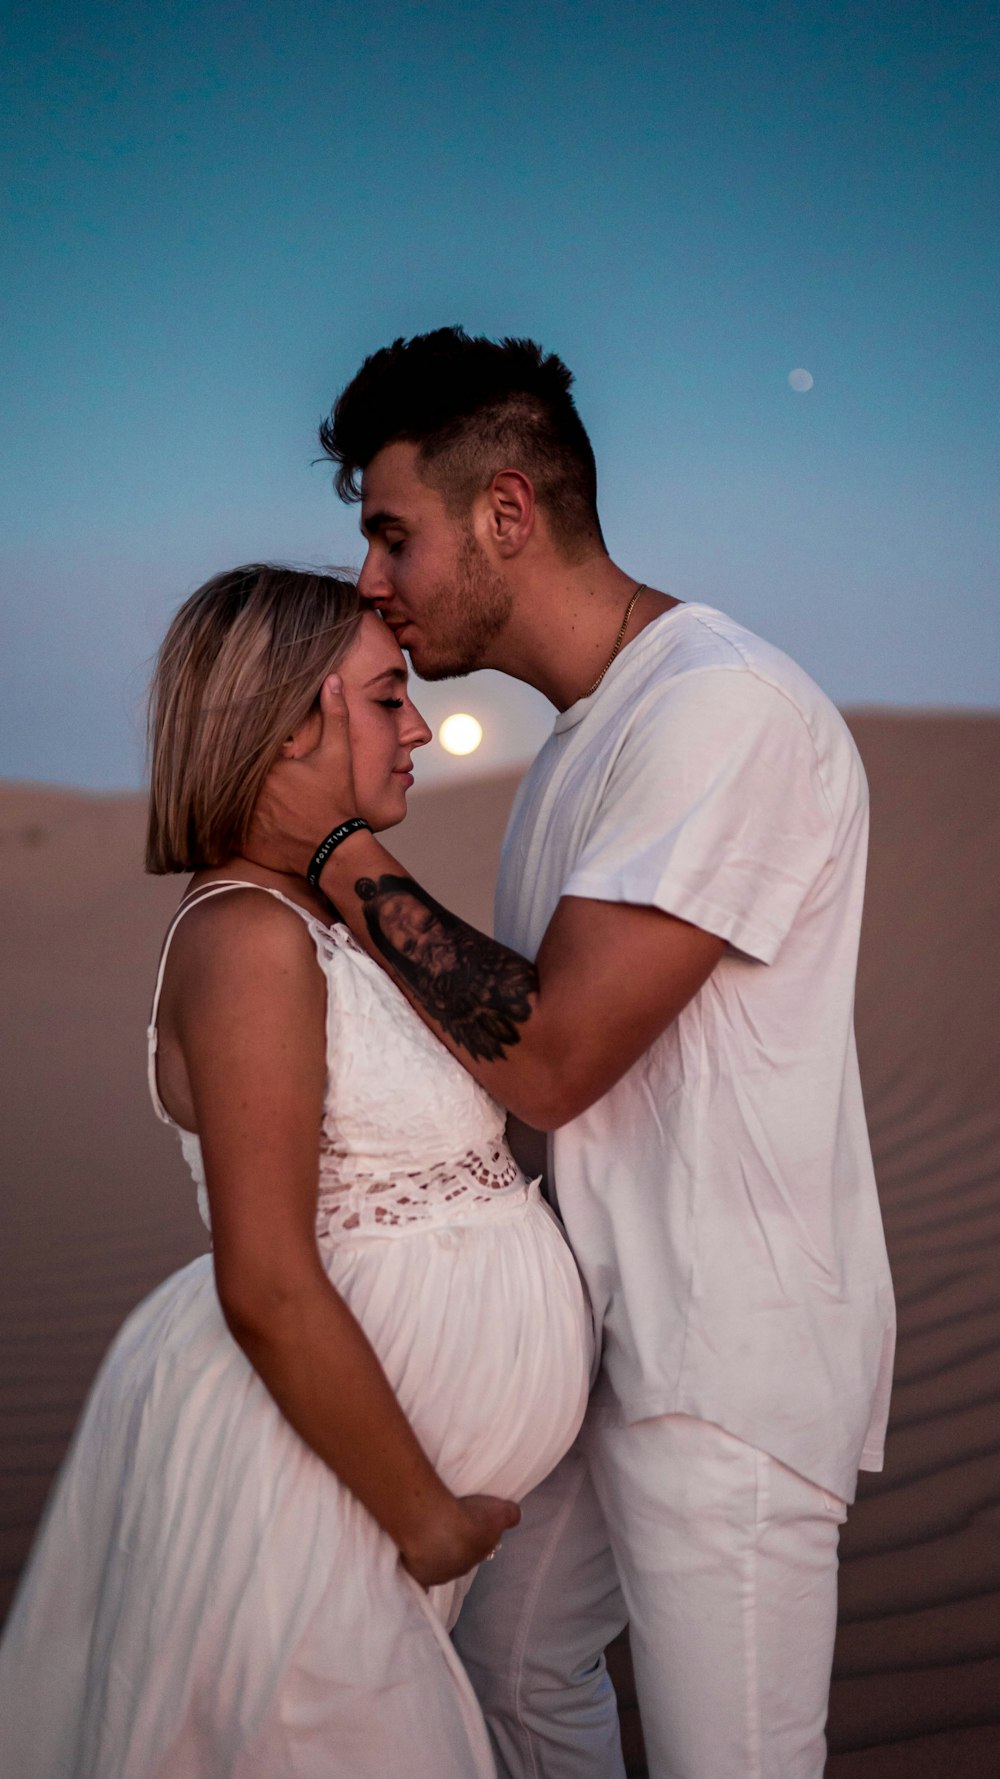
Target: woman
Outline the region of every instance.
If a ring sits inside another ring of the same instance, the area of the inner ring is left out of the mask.
[[[589,1321],[569,1249],[504,1144],[502,1112],[439,1043],[316,890],[243,857],[259,795],[273,774],[296,773],[317,741],[319,686],[336,666],[348,706],[360,811],[375,830],[403,820],[412,751],[430,737],[407,692],[405,663],[391,634],[339,578],[257,566],[222,575],[195,593],[174,619],[158,660],[152,698],[148,869],[196,872],[164,944],[149,1031],[150,1088],[158,1114],[177,1127],[214,1248],[165,1283],[130,1316],[103,1365],[51,1504],[0,1653],[0,1770],[23,1779],[155,1779],[487,1779],[494,1772],[482,1719],[447,1634],[476,1563],[493,1555],[521,1497],[560,1459],[582,1419],[589,1366]]]

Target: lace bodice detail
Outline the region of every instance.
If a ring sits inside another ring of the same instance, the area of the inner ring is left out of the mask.
[[[326,1038],[327,1082],[319,1134],[319,1186],[316,1233],[321,1241],[380,1235],[467,1220],[524,1196],[526,1184],[505,1142],[505,1114],[425,1026],[394,983],[341,924],[328,927],[276,891],[264,890],[294,910],[310,929],[327,986]],[[211,1227],[203,1164],[197,1134],[175,1127],[196,1185],[201,1216]],[[173,1123],[160,1102],[156,1080],[156,1013],[171,928],[164,949],[149,1030],[149,1081],[154,1107],[164,1122]],[[257,887],[230,883],[212,885],[181,906],[177,919],[196,901],[226,889]]]

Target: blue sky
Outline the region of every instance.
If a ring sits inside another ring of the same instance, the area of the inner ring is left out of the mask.
[[[4,51],[3,144],[8,167],[3,571],[6,640],[0,677],[0,774],[97,786],[139,783],[142,696],[150,657],[172,609],[200,579],[239,560],[359,563],[356,510],[341,508],[316,457],[315,425],[365,354],[395,336],[458,320],[475,332],[531,334],[568,360],[601,466],[601,511],[612,555],[639,578],[721,606],[796,654],[840,703],[1000,704],[1000,627],[997,620],[997,44],[986,5],[949,4],[479,5],[284,3],[89,5],[15,5]],[[483,717],[488,740],[469,761],[428,760],[429,773],[464,773],[524,756],[547,732],[549,711],[533,693],[484,676],[423,693],[431,720],[462,707]],[[799,365],[816,380],[804,395],[786,381]]]

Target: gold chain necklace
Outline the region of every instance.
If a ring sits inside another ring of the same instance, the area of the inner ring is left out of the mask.
[[[598,689],[610,667],[616,658],[621,648],[633,610],[641,594],[647,590],[647,584],[641,582],[636,587],[627,605],[622,622],[609,658],[594,682],[584,696],[589,698]]]

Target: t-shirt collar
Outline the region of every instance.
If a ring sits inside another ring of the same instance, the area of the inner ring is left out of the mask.
[[[634,664],[644,655],[655,632],[660,633],[660,627],[682,613],[700,608],[686,602],[681,602],[647,624],[632,641],[625,646],[611,663],[597,688],[590,694],[579,699],[565,710],[557,714],[552,733],[560,734],[574,727],[585,718],[596,705],[605,689],[619,677],[624,664],[630,661]]]

